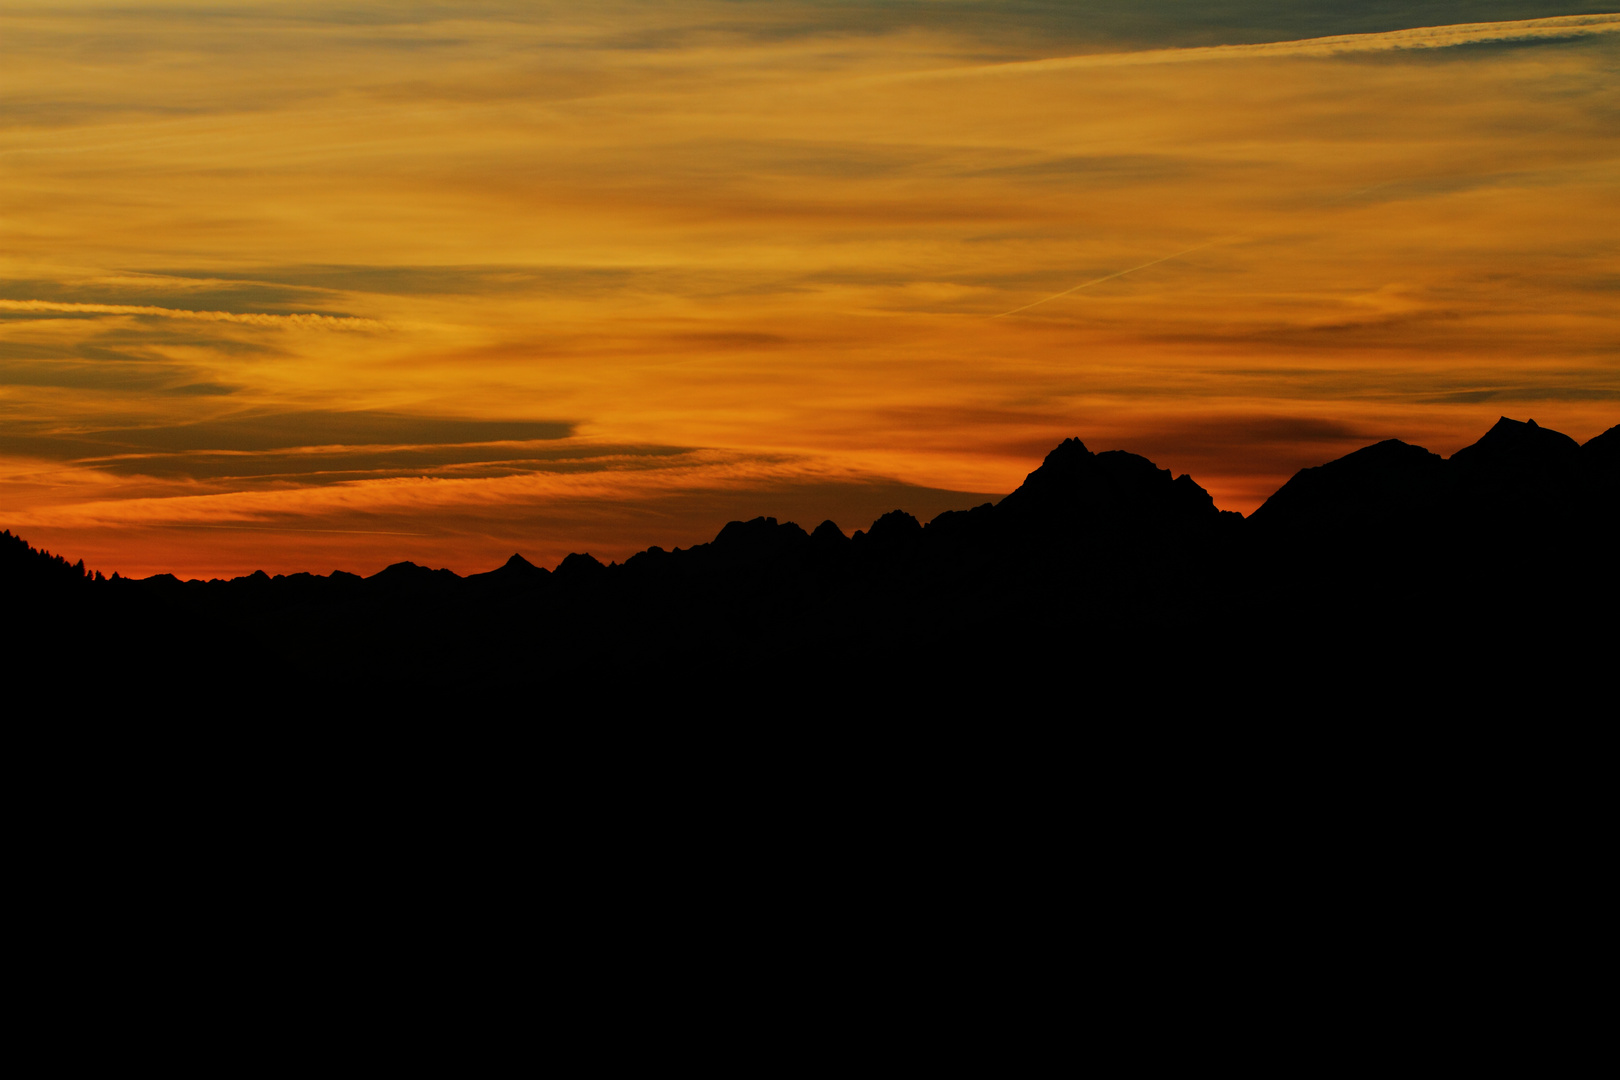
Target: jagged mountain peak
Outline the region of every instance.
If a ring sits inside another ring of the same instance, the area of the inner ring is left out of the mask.
[[[492,571],[469,575],[468,581],[492,582],[513,585],[545,578],[550,575],[550,571],[535,565],[518,553],[514,553],[503,565]]]
[[[594,574],[607,569],[601,562],[589,553],[580,553],[576,552],[570,554],[563,559],[554,572],[558,576],[565,578]]]
[[[1040,467],[1028,475],[1024,483],[997,505],[998,514],[1083,522],[1105,528],[1130,528],[1154,522],[1180,521],[1189,523],[1218,516],[1211,495],[1184,473],[1180,479],[1141,455],[1119,450],[1091,453],[1079,438],[1068,438],[1049,454]]]
[[[1050,465],[1061,466],[1067,462],[1078,461],[1094,456],[1079,437],[1070,437],[1065,439],[1043,458],[1043,467]]]
[[[411,587],[432,582],[439,584],[460,580],[460,576],[448,569],[435,569],[406,560],[391,565],[365,580],[391,587]],[[255,573],[262,574],[262,570]]]
[[[809,537],[801,527],[793,522],[780,522],[774,517],[761,516],[747,521],[732,521],[727,523],[716,536],[713,543],[717,548],[757,548],[761,546],[773,546],[785,543],[796,543]]]
[[[833,520],[827,519],[817,526],[811,534],[811,539],[821,544],[840,544],[847,542],[849,538]]]
[[[1507,467],[1536,468],[1573,466],[1581,447],[1574,439],[1558,431],[1540,426],[1532,419],[1522,422],[1503,416],[1479,441],[1454,453],[1449,460],[1468,470]]]

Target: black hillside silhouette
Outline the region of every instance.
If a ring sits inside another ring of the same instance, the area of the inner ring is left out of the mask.
[[[921,521],[898,509],[850,536],[829,520],[810,530],[769,517],[728,523],[710,543],[670,551],[654,546],[616,565],[576,552],[550,572],[515,555],[499,569],[466,577],[402,561],[367,579],[341,572],[183,582],[171,576],[104,580],[5,533],[0,547],[0,577],[33,663],[90,664],[104,682],[170,681],[198,687],[256,683],[272,694],[405,701],[427,691],[451,698],[523,692],[534,709],[564,701],[653,702],[701,692],[718,701],[758,692],[806,710],[873,689],[951,709],[970,699],[994,710],[1207,707],[1224,683],[1271,689],[1301,707],[1421,686],[1432,695],[1516,672],[1613,664],[1620,426],[1581,445],[1556,431],[1503,418],[1478,442],[1447,459],[1393,439],[1298,473],[1248,518],[1218,510],[1199,484],[1128,452],[1095,453],[1069,438],[1002,501]]]

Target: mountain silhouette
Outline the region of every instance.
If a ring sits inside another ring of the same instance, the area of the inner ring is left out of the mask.
[[[1336,535],[1345,530],[1362,531],[1386,529],[1429,518],[1445,486],[1445,459],[1423,448],[1392,439],[1362,449],[1324,465],[1300,470],[1247,519],[1253,528],[1290,534],[1309,533]]]
[[[1000,520],[1053,528],[1067,534],[1143,535],[1158,531],[1207,525],[1220,517],[1210,495],[1185,474],[1177,479],[1145,458],[1119,450],[1093,454],[1078,438],[1069,438],[1052,451],[1022,485],[993,508]]]
[[[1590,505],[1594,528],[1611,531],[1620,526],[1620,426],[1615,426],[1587,442],[1580,449],[1580,466],[1589,493],[1583,501]]]
[[[1393,438],[1297,473],[1248,518],[1218,510],[1204,488],[1133,453],[1093,453],[1077,437],[1065,440],[1005,499],[923,521],[898,508],[850,535],[830,520],[812,530],[768,516],[727,523],[710,543],[668,550],[655,546],[613,565],[577,552],[549,571],[515,555],[498,569],[466,577],[402,561],[372,576],[257,573],[229,581],[102,578],[5,532],[0,538],[0,574],[15,614],[40,642],[83,641],[87,627],[108,646],[97,664],[111,681],[182,669],[198,684],[271,671],[277,694],[390,694],[408,709],[424,694],[511,693],[522,687],[647,702],[672,694],[781,693],[785,687],[850,694],[924,695],[949,710],[970,699],[993,710],[1064,685],[1088,688],[1072,708],[1154,708],[1208,698],[1209,688],[1248,672],[1286,700],[1317,698],[1332,684],[1343,699],[1415,682],[1479,688],[1529,664],[1598,665],[1613,646],[1612,611],[1619,594],[1613,536],[1620,486],[1620,426],[1584,444],[1535,423],[1503,418],[1476,443],[1446,458]],[[58,662],[47,647],[30,645],[39,663]]]
[[[1599,495],[1616,471],[1613,429],[1589,442],[1589,452],[1563,433],[1502,417],[1483,438],[1446,459],[1396,440],[1385,441],[1321,466],[1302,470],[1253,513],[1250,521],[1257,529],[1295,534],[1330,533],[1396,526],[1433,533],[1480,529],[1494,522],[1495,530],[1546,532],[1549,525],[1568,525],[1612,511]]]
[[[1592,472],[1594,476],[1604,472],[1610,479],[1620,474],[1620,424],[1589,440],[1580,450],[1583,467]]]

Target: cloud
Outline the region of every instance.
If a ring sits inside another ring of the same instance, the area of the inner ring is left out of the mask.
[[[13,361],[0,359],[0,387],[30,386],[118,392],[213,396],[230,395],[240,390],[241,386],[198,380],[196,370],[174,365],[139,363],[110,364],[66,361],[44,362]]]
[[[1524,386],[1510,388],[1461,391],[1422,398],[1423,402],[1443,404],[1472,404],[1495,400],[1510,402],[1555,402],[1620,401],[1620,388],[1581,386]]]
[[[500,443],[366,448],[342,447],[292,451],[127,455],[88,462],[100,472],[116,475],[204,481],[245,490],[268,483],[316,486],[361,480],[396,478],[490,478],[538,472],[569,473],[638,467],[661,467],[690,451],[678,447],[568,446],[560,448],[541,448],[532,443]]]
[[[1027,75],[1061,71],[1268,58],[1329,57],[1352,54],[1445,48],[1472,44],[1549,41],[1620,32],[1620,14],[1595,14],[1524,20],[1457,24],[1362,34],[1346,34],[1289,41],[1094,54],[916,72],[887,77],[894,80]]]
[[[515,293],[601,292],[635,283],[650,272],[641,268],[584,266],[506,265],[292,265],[239,271],[226,280],[207,277],[205,271],[184,269],[157,270],[131,281],[145,285],[152,281],[242,286],[244,295],[264,302],[267,296],[280,303],[279,290],[285,290],[287,300],[304,290],[400,296],[499,296]]]
[[[1216,244],[1220,240],[1213,240],[1125,269],[1088,280],[1064,290],[1002,313],[992,317],[1001,318],[1020,313],[1091,286],[1117,279],[1140,270],[1155,266]]]
[[[570,551],[588,550],[602,559],[620,559],[653,544],[669,547],[708,542],[727,521],[769,515],[811,527],[830,517],[851,533],[890,509],[903,508],[926,520],[947,509],[964,509],[1000,496],[932,488],[802,458],[695,449],[666,457],[604,456],[583,470],[539,472],[500,477],[367,479],[321,486],[194,495],[97,500],[9,515],[10,528],[24,528],[32,540],[62,547],[56,537],[72,531],[75,551],[99,568],[137,574],[167,571],[186,576],[229,576],[262,567],[271,572],[291,572],[325,564],[370,573],[404,557],[469,573],[492,569],[516,549],[541,565],[554,565]]]
[[[1447,450],[1474,440],[1481,393],[1540,386],[1560,394],[1534,410],[1538,422],[1580,435],[1611,427],[1615,319],[1601,287],[1614,279],[1615,16],[1573,21],[1544,0],[1413,0],[1352,5],[1317,0],[1146,0],[554,5],[411,7],[398,27],[339,27],[314,3],[263,5],[252,18],[141,6],[116,17],[69,4],[6,20],[19,68],[9,101],[87,109],[69,129],[12,128],[7,136],[9,231],[0,280],[0,353],[15,378],[0,394],[0,472],[0,509],[49,515],[53,506],[164,495],[356,490],[364,482],[434,493],[437,503],[386,510],[381,488],[351,506],[311,501],[285,518],[288,530],[381,530],[453,537],[415,554],[464,567],[460,551],[539,556],[521,529],[568,548],[683,543],[723,525],[705,514],[801,516],[767,493],[811,490],[818,462],[949,491],[1009,491],[1062,436],[1140,453],[1256,500],[1290,472],[1389,433]],[[713,447],[803,472],[796,482],[694,470],[689,452],[585,452],[595,447]],[[197,536],[167,532],[148,549],[180,570],[230,532],[198,517]],[[870,83],[861,78],[978,65],[970,73],[1036,71],[1074,65],[1049,77]],[[1441,46],[1574,36],[1579,47],[1450,49]],[[251,522],[266,559],[286,559],[274,520]],[[432,65],[374,38],[432,37]],[[1120,272],[1229,234],[1244,237],[1130,274]],[[506,492],[509,506],[450,502],[450,491]],[[558,494],[559,477],[590,475],[594,494]],[[1318,418],[1330,426],[1265,426],[1273,416]],[[1107,276],[1017,316],[988,318]],[[52,545],[91,555],[64,531]],[[986,70],[986,63],[1069,58]]]
[[[203,457],[190,471],[169,455],[256,454],[305,448],[389,447],[392,454],[413,447],[445,448],[472,444],[527,443],[568,439],[575,432],[573,423],[549,420],[506,420],[427,416],[375,411],[315,411],[246,413],[193,423],[75,430],[65,425],[40,426],[30,430],[16,423],[0,436],[0,453],[51,460],[99,461],[118,458],[117,472],[144,473],[141,463],[149,460],[164,474],[207,475],[220,473]],[[464,454],[459,458],[440,449],[410,461],[415,466],[470,459]],[[502,460],[518,456],[509,451],[491,451],[486,445],[471,453],[471,460]],[[252,476],[256,470],[246,461],[237,466],[240,473]],[[207,391],[178,386],[169,393],[202,393]],[[320,469],[306,455],[303,472]],[[299,471],[288,466],[276,471]]]
[[[215,322],[223,322],[282,328],[342,330],[378,330],[387,328],[387,324],[372,319],[314,314],[282,314],[199,311],[144,305],[74,303],[38,300],[18,300],[0,299],[0,311],[59,313],[76,315],[89,314],[134,315]]]

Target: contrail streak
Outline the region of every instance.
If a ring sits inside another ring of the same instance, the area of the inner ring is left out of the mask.
[[[991,317],[1002,318],[1019,313],[1093,285],[1109,281],[1216,244],[1227,238],[1222,237],[1146,263],[1081,283],[1063,291],[1043,298],[1018,308]]]

